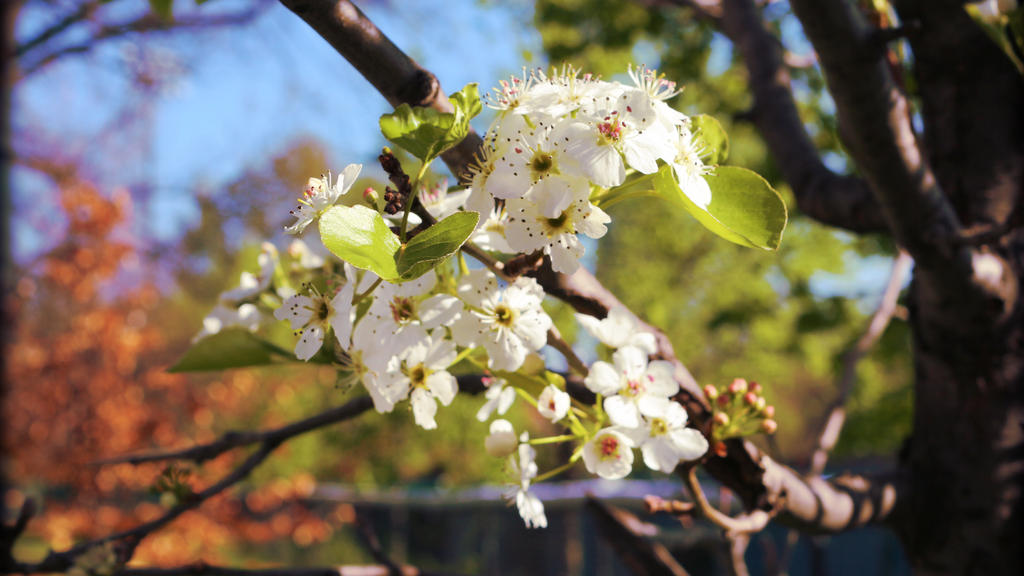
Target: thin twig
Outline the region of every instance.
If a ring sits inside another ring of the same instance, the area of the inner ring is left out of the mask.
[[[140,463],[174,460],[187,460],[199,463],[212,459],[232,449],[258,443],[275,442],[280,443],[301,434],[353,418],[372,408],[372,400],[368,397],[359,397],[341,406],[330,409],[310,417],[275,429],[260,431],[229,432],[212,442],[180,450],[155,452],[115,457],[97,461],[97,465],[125,463],[136,465]]]
[[[716,525],[725,530],[727,534],[749,534],[759,532],[766,527],[773,514],[761,510],[755,510],[737,517],[732,517],[720,511],[709,502],[696,474],[697,466],[691,465],[685,473],[685,480],[700,514]]]
[[[897,307],[898,298],[913,261],[907,252],[901,250],[894,261],[890,275],[878,306],[871,318],[865,331],[852,348],[844,355],[843,370],[838,386],[837,396],[830,407],[825,423],[818,437],[817,447],[812,456],[809,474],[813,476],[820,475],[824,470],[830,452],[835,447],[845,422],[846,412],[845,406],[856,381],[856,368],[859,362],[875,344],[888,326]]]
[[[751,576],[745,560],[745,554],[750,541],[750,536],[746,533],[729,533],[726,537],[729,549],[730,567],[733,576]]]
[[[563,356],[572,370],[584,377],[588,376],[589,370],[587,366],[576,354],[572,348],[561,336],[556,327],[552,326],[548,331],[547,336],[547,344],[559,351]]]

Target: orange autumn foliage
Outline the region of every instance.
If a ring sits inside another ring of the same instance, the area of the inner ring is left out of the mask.
[[[16,322],[11,328],[5,376],[7,391],[2,414],[4,467],[14,488],[4,496],[7,508],[16,508],[28,494],[39,500],[40,514],[30,523],[28,533],[60,551],[83,539],[105,535],[159,517],[166,509],[150,490],[163,470],[162,464],[97,466],[95,461],[134,452],[181,447],[213,439],[224,430],[215,426],[220,414],[246,413],[259,404],[258,382],[249,373],[223,374],[217,380],[200,382],[164,371],[174,357],[167,352],[184,344],[169,342],[153,319],[169,300],[168,288],[151,281],[124,280],[125,270],[139,270],[142,255],[131,239],[132,199],[124,192],[107,197],[87,182],[67,178],[60,183],[60,208],[68,223],[57,246],[21,270],[15,293],[8,296],[6,304]],[[312,492],[314,480],[306,473],[258,487],[248,485],[213,499],[145,539],[135,553],[133,563],[170,565],[199,560],[220,562],[229,547],[240,542],[290,538],[301,546],[324,540],[331,535],[332,525],[310,512],[301,500]],[[190,464],[189,487],[196,492],[224,475],[239,458],[230,454],[198,467]]]

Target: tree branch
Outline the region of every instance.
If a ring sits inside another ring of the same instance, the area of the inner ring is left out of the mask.
[[[365,396],[354,399],[343,405],[320,413],[305,419],[274,429],[263,431],[235,431],[229,432],[212,442],[195,446],[180,450],[148,453],[115,457],[98,461],[97,465],[125,463],[136,465],[142,463],[175,460],[188,460],[199,464],[216,457],[232,449],[258,443],[281,443],[295,436],[333,424],[348,420],[365,412],[372,408],[372,400]]]
[[[167,32],[186,29],[191,30],[243,24],[254,20],[270,4],[265,0],[251,7],[236,13],[208,16],[182,16],[170,21],[154,13],[148,13],[128,21],[100,26],[86,40],[57,48],[40,56],[32,56],[31,51],[93,12],[94,8],[82,14],[75,13],[16,50],[20,59],[27,52],[32,62],[24,66],[20,72],[22,78],[32,75],[62,57],[73,54],[82,54],[90,51],[103,41],[137,33],[158,32]]]
[[[919,262],[929,266],[944,265],[953,258],[949,246],[961,227],[957,218],[920,150],[910,118],[910,105],[893,81],[888,63],[877,50],[871,50],[873,30],[851,4],[842,0],[795,0],[790,4],[819,55],[847,142],[859,168],[870,182],[896,240]]]
[[[280,0],[284,5],[307,23],[317,32],[366,78],[391,105],[396,107],[403,103],[415,106],[430,107],[442,112],[453,112],[452,107],[435,76],[420,66],[397,47],[353,4],[347,0]],[[458,145],[442,154],[442,158],[455,176],[462,180],[465,174],[465,168],[472,160],[483,141],[471,128],[469,135]]]
[[[749,72],[749,81],[754,97],[753,120],[767,143],[785,178],[792,188],[801,211],[822,223],[861,233],[887,230],[880,207],[867,183],[861,178],[836,174],[825,166],[804,127],[791,91],[790,78],[779,41],[763,26],[758,8],[752,0],[723,0],[722,31],[735,44]]]
[[[898,298],[911,267],[912,260],[906,252],[901,250],[894,261],[891,273],[880,302],[869,322],[866,330],[851,349],[843,357],[843,371],[839,382],[837,396],[831,405],[824,425],[819,435],[817,447],[812,456],[809,474],[815,476],[823,473],[829,454],[836,444],[845,421],[846,412],[845,406],[856,379],[856,367],[865,354],[873,347],[889,324],[897,307]]]

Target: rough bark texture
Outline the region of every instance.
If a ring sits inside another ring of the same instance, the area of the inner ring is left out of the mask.
[[[1020,491],[1024,461],[1022,387],[1024,376],[1024,326],[1018,289],[1024,266],[1024,230],[1013,227],[1024,189],[1024,79],[963,11],[962,2],[905,0],[894,3],[909,33],[925,131],[920,143],[911,126],[912,104],[894,83],[874,33],[850,4],[839,0],[793,0],[793,7],[822,62],[851,153],[874,191],[896,240],[915,256],[916,265],[910,300],[915,368],[915,428],[905,454],[909,498],[894,524],[901,533],[916,574],[1021,574],[1020,545],[1023,540]],[[989,235],[985,243],[963,241],[968,231],[988,227],[1006,232]]]
[[[1023,569],[1020,547],[1024,537],[1020,489],[1024,481],[1024,319],[1018,286],[1024,274],[1024,229],[1017,228],[972,252],[973,282],[985,287],[986,298],[965,300],[940,266],[917,272],[912,288],[914,348],[916,374],[914,435],[908,451],[913,494],[902,532],[916,570],[923,574],[1021,574]],[[1002,54],[967,17],[957,2],[896,2],[901,18],[921,24],[909,38],[915,56],[927,157],[948,200],[966,227],[1004,226],[1020,211],[1024,190],[1024,80]]]

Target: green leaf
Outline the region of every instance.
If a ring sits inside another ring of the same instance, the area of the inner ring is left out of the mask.
[[[323,244],[336,256],[358,268],[372,271],[385,280],[392,281],[399,277],[395,256],[401,245],[399,240],[379,213],[366,206],[335,206],[327,209],[319,219],[319,228]]]
[[[255,336],[247,330],[239,328],[227,328],[217,333],[203,338],[192,345],[175,365],[167,370],[172,373],[210,371],[216,371],[233,368],[268,365],[293,356],[284,350]]]
[[[452,113],[442,113],[432,108],[418,107],[411,107],[407,104],[400,105],[394,113],[382,115],[380,119],[381,131],[387,139],[411,153],[427,164],[446,150],[456,145],[464,139],[470,130],[470,120],[482,110],[476,83],[466,85],[463,89],[448,98],[454,109]]]
[[[479,218],[479,213],[467,211],[454,213],[412,238],[396,255],[396,266],[402,280],[412,280],[422,275],[455,253],[466,241],[474,231]]]
[[[157,15],[166,20],[172,19],[173,15],[173,0],[149,0],[151,8]]]
[[[712,116],[702,114],[691,117],[692,128],[693,132],[700,141],[702,150],[702,160],[709,165],[717,165],[722,163],[726,160],[729,150],[729,143],[727,135],[719,122]]]
[[[733,166],[720,166],[712,173],[705,176],[711,190],[711,201],[705,210],[690,200],[678,186],[670,166],[665,165],[658,173],[654,181],[655,190],[663,197],[684,208],[709,230],[730,241],[740,245],[770,250],[777,250],[788,219],[786,206],[777,192],[759,175],[749,170]]]

